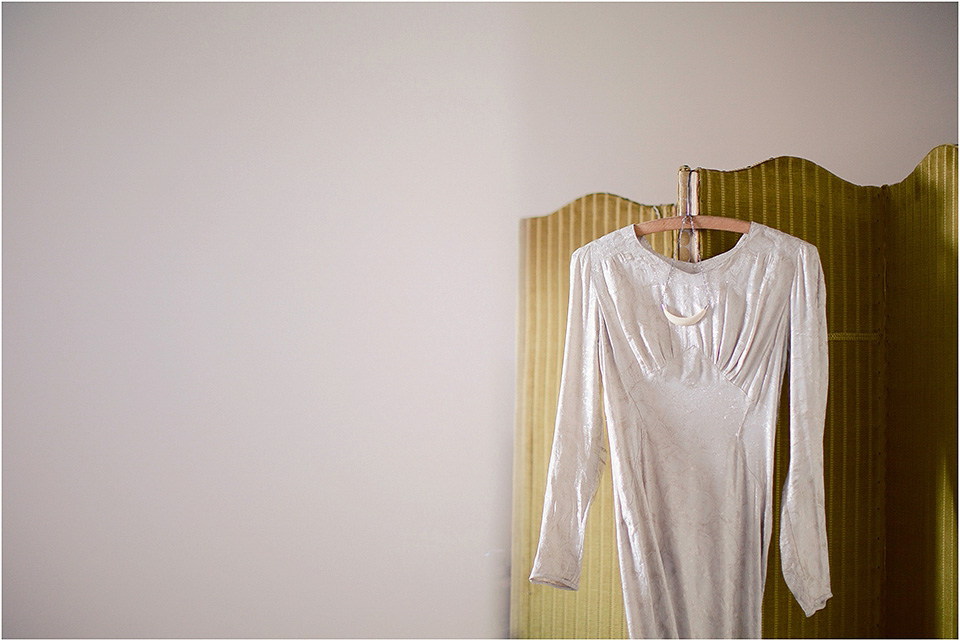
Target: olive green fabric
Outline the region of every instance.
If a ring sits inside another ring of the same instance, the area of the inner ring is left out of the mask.
[[[815,616],[806,619],[782,579],[776,535],[771,548],[763,615],[765,637],[956,636],[956,306],[956,146],[936,148],[908,179],[891,187],[856,186],[805,160],[782,156],[739,171],[700,170],[700,212],[757,221],[817,244],[826,277],[830,358],[830,387],[824,443],[827,520],[834,597]],[[672,204],[649,208],[610,194],[591,194],[550,215],[522,221],[518,339],[518,374],[510,633],[517,638],[625,638],[626,631],[617,563],[609,469],[605,474],[589,517],[580,590],[569,593],[526,581],[536,547],[555,413],[564,335],[569,257],[575,248],[627,224],[675,213]],[[776,488],[782,486],[789,454],[782,401],[775,459]],[[705,256],[729,249],[737,236],[724,232],[701,232]],[[653,236],[654,247],[665,254],[673,238]],[[776,493],[775,518],[779,518],[779,497]]]
[[[887,450],[886,579],[884,637],[957,637],[957,318],[957,148],[952,145],[935,148],[906,180],[886,188],[887,317],[888,395]]]

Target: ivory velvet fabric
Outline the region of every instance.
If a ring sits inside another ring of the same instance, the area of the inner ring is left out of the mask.
[[[559,401],[538,547],[530,581],[571,589],[578,588],[587,515],[607,457],[611,467],[621,580],[628,631],[631,637],[759,637],[769,544],[773,533],[773,463],[777,413],[782,379],[789,360],[790,467],[781,502],[780,552],[785,580],[808,617],[831,597],[824,505],[823,436],[828,374],[825,281],[816,246],[755,221],[732,249],[693,265],[661,256],[630,225],[576,249],[570,262],[570,290]],[[661,306],[687,318],[706,310],[701,321],[685,326],[670,322]],[[610,452],[605,449],[604,415]]]

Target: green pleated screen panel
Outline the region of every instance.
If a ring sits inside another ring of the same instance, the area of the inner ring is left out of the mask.
[[[886,580],[884,635],[890,637],[957,637],[957,227],[957,148],[953,145],[936,147],[906,180],[888,187],[886,236],[888,397],[887,445]]]
[[[764,637],[836,638],[898,636],[956,636],[956,327],[956,146],[937,147],[907,179],[895,186],[854,186],[807,160],[783,156],[737,171],[700,170],[700,213],[758,221],[814,243],[819,249],[826,279],[830,361],[830,386],[824,442],[827,521],[834,598],[816,615],[806,618],[782,579],[775,521],[763,610]],[[556,409],[565,322],[569,257],[575,248],[625,225],[675,213],[673,206],[647,207],[610,194],[591,194],[547,216],[522,220],[518,338],[518,375],[511,594],[511,635],[523,638],[624,638],[626,634],[615,542],[612,490],[608,466],[589,516],[580,591],[571,593],[527,582],[536,547]],[[782,399],[775,454],[775,488],[782,487],[789,455],[785,418],[789,405]],[[730,249],[738,236],[726,232],[700,231],[705,257]],[[656,249],[666,254],[674,241],[662,234],[651,237]],[[924,323],[926,335],[915,344],[918,323]],[[779,490],[773,512],[779,519]]]

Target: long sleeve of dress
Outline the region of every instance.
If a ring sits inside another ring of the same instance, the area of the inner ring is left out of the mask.
[[[789,368],[790,410],[790,460],[787,478],[782,496],[780,543],[783,575],[787,584],[808,617],[821,608],[831,596],[824,500],[823,459],[823,441],[828,379],[828,360],[824,279],[818,253],[813,245],[803,244],[799,254],[790,301]]]
[[[580,248],[571,257],[569,302],[558,409],[545,495],[539,543],[530,578],[531,582],[574,590],[579,586],[584,533],[588,510],[596,491],[605,460],[601,406],[599,348],[600,314],[586,249]]]

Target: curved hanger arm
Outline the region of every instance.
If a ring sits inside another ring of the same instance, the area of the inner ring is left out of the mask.
[[[638,237],[648,234],[661,231],[685,229],[704,229],[728,231],[744,234],[750,230],[750,221],[726,217],[702,215],[691,216],[676,216],[653,220],[633,225]]]

